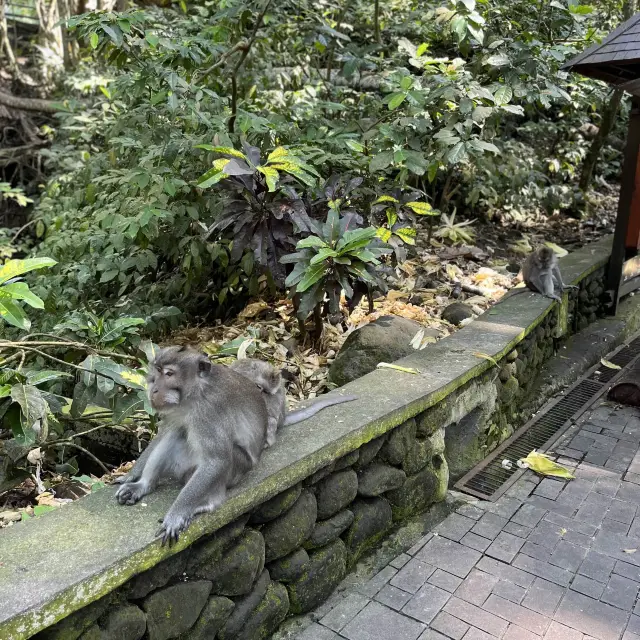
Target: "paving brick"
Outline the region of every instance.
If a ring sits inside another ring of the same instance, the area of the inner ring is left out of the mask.
[[[610,504],[606,517],[610,519],[629,524],[631,524],[635,516],[638,507],[633,503],[615,499]]]
[[[501,579],[508,580],[527,589],[532,584],[535,578],[532,574],[522,570],[487,557],[483,557],[477,564],[477,569]]]
[[[607,468],[616,471],[622,474],[629,468],[629,463],[624,456],[615,456],[613,455],[606,461],[605,466]]]
[[[451,596],[449,593],[430,584],[425,584],[407,603],[402,609],[402,613],[427,624],[431,621],[442,608]]]
[[[523,476],[505,493],[510,497],[514,497],[521,500],[526,500],[535,489],[538,483],[537,479],[533,479],[529,476]]]
[[[567,447],[557,449],[557,452],[563,456],[565,456],[569,459],[572,459],[576,461],[580,461],[585,456],[584,452],[575,450]]]
[[[616,493],[616,498],[625,501],[631,502],[637,505],[640,505],[640,486],[630,482],[622,481],[620,488],[617,494]]]
[[[436,567],[453,574],[461,578],[465,577],[480,558],[480,553],[456,542],[438,537],[433,537],[416,556],[416,558],[425,562],[431,562]]]
[[[508,519],[504,518],[493,513],[485,513],[471,530],[471,532],[486,538],[492,540],[497,536],[507,523]]]
[[[594,438],[578,435],[573,438],[569,444],[569,447],[575,450],[587,453],[593,449],[595,442]]]
[[[539,640],[540,636],[534,634],[516,625],[511,624],[503,637],[503,640]]]
[[[391,585],[386,585],[375,597],[374,599],[379,602],[397,611],[401,610],[410,599],[412,596],[410,593],[403,591]]]
[[[587,597],[570,589],[565,595],[554,617],[556,621],[595,637],[599,640],[618,640],[626,624],[627,615],[622,611],[606,604]]]
[[[529,556],[545,562],[548,562],[551,556],[552,551],[547,548],[540,545],[529,542],[526,542],[523,546],[521,550],[522,553]]]
[[[435,567],[418,559],[414,558],[407,563],[390,581],[390,584],[409,593],[416,593],[419,589],[435,571]]]
[[[611,497],[614,497],[618,492],[620,485],[620,480],[614,476],[603,476],[596,479],[595,485],[593,490],[598,493]]]
[[[504,495],[497,500],[498,501],[486,504],[486,510],[489,512],[509,520],[518,510],[523,504],[522,500]]]
[[[622,640],[640,640],[640,635],[635,634],[629,631],[626,631],[623,636]]]
[[[580,567],[578,573],[603,583],[608,582],[609,576],[612,571],[615,564],[615,560],[594,550],[590,550],[587,554],[584,561]]]
[[[576,514],[575,519],[583,521],[598,527],[604,518],[612,499],[608,496],[596,493],[591,493],[584,501]]]
[[[624,476],[624,480],[631,483],[638,485],[640,485],[640,474],[631,472],[627,472]]]
[[[433,533],[429,533],[424,536],[417,542],[408,550],[406,552],[408,555],[413,556],[419,552],[429,540],[433,537]]]
[[[476,628],[470,628],[466,635],[465,635],[463,640],[495,640],[496,637]]]
[[[551,555],[549,562],[554,565],[564,568],[575,573],[583,561],[587,553],[587,549],[581,546],[572,543],[561,539]]]
[[[549,627],[544,637],[544,640],[583,640],[583,634],[575,629],[572,629],[555,621],[553,621]]]
[[[552,551],[560,540],[565,536],[566,530],[562,526],[545,519],[543,519],[534,529],[532,533],[528,538],[529,542],[545,547],[550,551]]]
[[[522,601],[526,593],[526,589],[506,580],[501,580],[493,587],[492,593],[517,604],[521,604]]]
[[[488,597],[499,580],[496,576],[474,569],[458,588],[455,592],[455,596],[461,599],[476,605],[481,606]]]
[[[440,612],[430,624],[431,628],[443,634],[448,638],[455,640],[461,640],[465,635],[469,629],[469,625],[445,612]]]
[[[595,485],[595,480],[591,480],[584,478],[576,478],[575,480],[565,483],[565,488],[557,500],[557,502],[577,505],[586,498],[593,489]]]
[[[461,543],[477,551],[484,552],[490,545],[492,541],[479,535],[469,532],[462,538]]]
[[[296,636],[296,640],[340,640],[338,635],[329,629],[316,623],[313,623]]]
[[[636,517],[633,522],[631,526],[627,535],[631,537],[638,538],[640,538],[640,517]]]
[[[594,536],[597,531],[598,527],[594,525],[585,522],[581,522],[561,515],[556,513],[548,513],[544,518],[545,521],[552,522],[568,532],[574,532],[582,535],[586,537]],[[568,539],[565,533],[564,538]]]
[[[636,615],[631,615],[628,622],[627,631],[636,634],[640,634],[640,617]]]
[[[640,565],[640,554],[624,551],[631,549],[640,549],[640,539],[635,537],[627,536],[606,531],[600,531],[596,536],[594,542],[593,549],[607,556],[636,565]]]
[[[626,535],[629,533],[630,525],[618,521],[612,520],[605,518],[601,525],[601,529],[603,530],[621,534]]]
[[[360,612],[368,603],[369,599],[356,592],[347,596],[335,607],[319,621],[322,625],[338,632]]]
[[[444,608],[446,612],[474,627],[489,634],[500,638],[506,630],[508,625],[506,621],[493,614],[454,596],[447,603]]]
[[[393,559],[390,563],[391,566],[397,569],[400,569],[411,560],[411,556],[405,553],[403,553]]]
[[[504,527],[503,531],[519,537],[525,539],[533,532],[533,529],[527,526],[510,521]]]
[[[485,553],[489,556],[507,563],[511,563],[525,542],[523,539],[503,531],[502,530],[494,540]]]
[[[528,501],[528,503],[537,507],[560,514],[565,516],[570,517],[575,513],[578,505],[576,504],[561,503],[534,495]]]
[[[358,587],[358,591],[365,596],[372,597],[397,574],[397,570],[394,568],[388,565],[375,575],[368,581],[364,584]]]
[[[392,638],[396,640],[416,640],[425,629],[425,625],[408,617],[402,615],[376,602],[370,602],[340,633],[349,640],[388,640]]]
[[[635,602],[639,587],[638,583],[625,577],[613,574],[611,577],[600,600],[621,609],[628,611],[632,610]]]
[[[426,629],[423,633],[418,640],[447,640],[446,636],[445,636],[434,630],[430,629]]]
[[[574,578],[570,588],[573,590],[595,599],[599,599],[603,592],[605,585],[586,576],[578,575],[574,577]]]
[[[511,522],[518,524],[524,525],[531,528],[535,527],[546,514],[546,510],[540,508],[529,504],[524,504],[514,515],[511,519]]]
[[[472,519],[456,513],[452,513],[434,529],[435,534],[459,542],[464,536],[476,523],[476,521]]]
[[[534,495],[538,495],[542,497],[554,500],[560,495],[564,487],[564,482],[559,481],[548,478],[544,478],[534,491]]]
[[[572,574],[566,570],[522,554],[519,554],[513,562],[513,566],[557,584],[561,586],[568,586],[572,578]]]
[[[428,583],[432,584],[448,592],[452,593],[459,587],[462,582],[461,579],[447,572],[438,569],[428,578]]]
[[[564,588],[537,577],[533,584],[530,588],[521,604],[525,607],[550,618],[552,617],[565,591]]]
[[[613,571],[616,574],[620,575],[640,583],[640,567],[621,561],[616,561]]]
[[[472,504],[467,503],[460,506],[456,511],[456,513],[475,520],[479,520],[485,512],[485,511],[477,506]]]
[[[536,612],[521,606],[495,595],[491,595],[483,605],[483,609],[526,629],[538,635],[543,635],[550,623],[551,619]]]

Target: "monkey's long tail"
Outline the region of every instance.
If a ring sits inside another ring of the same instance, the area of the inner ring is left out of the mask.
[[[340,396],[320,398],[311,405],[305,408],[299,409],[287,414],[284,421],[283,426],[288,426],[296,424],[305,420],[313,416],[323,409],[331,406],[353,401],[358,399],[358,397],[353,395]]]

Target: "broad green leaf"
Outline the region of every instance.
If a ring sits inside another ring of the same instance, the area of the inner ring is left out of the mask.
[[[197,186],[202,189],[208,188],[209,187],[228,177],[228,174],[224,173],[221,169],[216,166],[216,161],[213,168],[208,171],[199,178],[197,182]],[[228,160],[224,160],[225,165]]]
[[[431,205],[425,202],[419,202],[415,201],[406,203],[406,206],[410,208],[412,211],[418,215],[430,215],[428,216],[438,215],[439,212],[431,207]]]
[[[481,140],[474,140],[472,143],[473,147],[486,151],[489,151],[497,154],[501,152],[499,150],[494,144]]]
[[[360,250],[355,252],[351,255],[364,262],[369,263],[380,264],[376,257],[372,252],[365,249]]]
[[[363,263],[357,262],[347,267],[350,273],[351,273],[365,282],[375,284],[375,280],[373,279],[371,275],[366,269]]]
[[[388,101],[388,106],[389,110],[394,110],[402,104],[406,98],[406,93],[403,92],[399,92],[391,95]]]
[[[52,370],[42,370],[40,371],[30,371],[26,372],[28,384],[34,386],[65,377],[73,377],[69,373]]]
[[[470,12],[475,10],[476,0],[460,0],[462,3],[466,8]]]
[[[327,220],[323,227],[323,235],[328,242],[334,243],[338,239],[340,232],[340,221],[338,212],[334,209],[330,209],[327,215]],[[345,235],[351,232],[346,232]]]
[[[27,284],[23,282],[15,282],[3,285],[0,289],[0,292],[9,294],[14,299],[23,300],[32,307],[39,309],[44,309],[44,302],[37,296],[31,292]]]
[[[117,397],[112,418],[113,423],[122,423],[130,417],[137,411],[144,410],[144,401],[138,394],[128,394],[130,395],[119,396]]]
[[[52,505],[36,505],[33,510],[34,516],[37,517],[56,509],[58,507],[56,507]]]
[[[384,151],[374,156],[371,160],[369,166],[369,171],[374,172],[382,170],[392,164],[393,160],[393,152],[389,151]]]
[[[108,25],[102,24],[101,26],[104,31],[118,48],[122,46],[123,42],[123,37],[122,32],[117,25]]]
[[[5,384],[4,385],[0,385],[0,399],[5,398],[11,395],[12,384]]]
[[[389,202],[398,203],[397,199],[391,196],[387,195],[382,195],[372,204],[378,204],[384,202]]]
[[[0,317],[9,324],[24,330],[28,330],[31,326],[31,322],[24,313],[20,306],[8,299],[0,299]]]
[[[148,32],[144,35],[146,40],[152,48],[154,48],[158,45],[159,41],[159,37],[152,33]]]
[[[392,235],[391,231],[385,228],[381,227],[377,229],[376,235],[384,242],[388,242]]]
[[[484,41],[484,31],[481,29],[476,27],[472,22],[467,22],[467,29],[471,36],[477,40],[481,45]]]
[[[239,151],[231,147],[214,146],[209,150],[226,155],[229,155],[240,159],[247,160],[246,155]]]
[[[304,276],[309,265],[307,263],[299,262],[295,265],[293,270],[287,277],[285,281],[285,286],[290,287],[296,285]]]
[[[314,265],[308,268],[303,278],[296,286],[296,293],[301,293],[305,291],[321,279],[327,270],[326,264],[320,264]]]
[[[268,166],[258,166],[257,170],[265,176],[269,192],[274,192],[276,188],[277,184],[279,180],[279,174],[277,170],[272,167]]]
[[[391,208],[387,208],[386,213],[387,221],[389,228],[392,228],[396,223],[397,222],[398,216],[395,210]]]
[[[310,236],[305,238],[297,243],[296,249],[302,249],[310,247],[326,247],[328,246],[326,242],[320,238],[316,236]]]
[[[415,229],[408,227],[403,227],[405,228],[394,229],[393,233],[399,237],[407,244],[411,245],[415,245],[416,231]]]
[[[33,259],[17,260],[8,260],[0,269],[0,284],[30,271],[53,266],[58,263],[50,258],[31,258]]]
[[[345,232],[345,233],[340,240],[336,248],[342,253],[344,253],[349,250],[352,250],[366,246],[376,235],[376,229],[372,227],[368,227],[363,229],[356,229]]]
[[[455,164],[464,160],[468,157],[465,147],[464,142],[459,142],[447,152],[447,159],[451,164]]]
[[[92,49],[96,49],[99,43],[99,37],[97,33],[93,32],[90,37],[90,44]]]
[[[492,66],[504,66],[510,63],[510,60],[508,56],[504,54],[495,54],[488,57],[486,63]]]
[[[509,104],[505,105],[500,105],[503,110],[513,114],[523,116],[524,114],[524,110],[522,106],[518,105],[512,105]]]
[[[506,85],[501,85],[494,94],[494,97],[496,104],[502,105],[506,104],[510,102],[513,96],[513,92],[510,86]]]
[[[34,425],[37,421],[46,419],[48,408],[48,404],[42,395],[41,391],[34,386],[21,384],[14,384],[11,390],[11,397],[13,401],[19,404],[22,412],[23,424],[28,427]]]
[[[274,162],[280,162],[288,158],[290,152],[285,148],[280,146],[273,150],[269,155],[267,159],[267,163]]]
[[[346,139],[345,144],[352,150],[360,153],[364,152],[365,147],[361,143],[356,141],[356,140],[351,139]]]
[[[413,84],[413,80],[411,76],[405,76],[401,79],[400,84],[401,88],[405,91],[407,91],[411,88]]]
[[[314,265],[324,261],[330,257],[334,257],[338,255],[336,251],[330,248],[323,248],[310,260],[310,265]]]

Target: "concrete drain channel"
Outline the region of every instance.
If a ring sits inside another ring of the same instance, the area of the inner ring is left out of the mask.
[[[632,339],[609,354],[606,359],[623,369],[614,369],[606,367],[599,363],[590,369],[573,384],[549,402],[530,420],[455,484],[454,488],[462,492],[484,500],[495,501],[525,472],[515,464],[518,459],[526,457],[532,450],[547,451],[553,446],[570,426],[597,401],[627,371],[629,366],[640,357],[640,334],[636,334]],[[501,466],[504,459],[510,460],[514,464],[509,469]]]

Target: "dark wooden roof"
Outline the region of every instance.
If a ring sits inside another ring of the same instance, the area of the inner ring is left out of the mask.
[[[575,71],[583,75],[599,79],[624,89],[635,95],[640,95],[640,13],[637,13],[614,30],[599,44],[593,45],[571,60],[563,65],[562,69]]]

